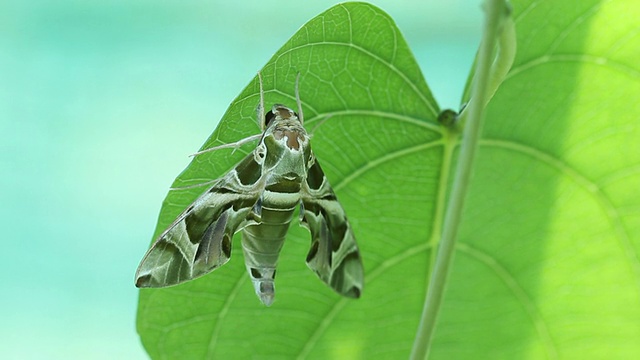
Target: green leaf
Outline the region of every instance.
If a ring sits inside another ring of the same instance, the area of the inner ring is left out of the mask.
[[[431,354],[434,359],[477,358],[477,353],[489,358],[521,358],[630,359],[640,356],[640,174],[640,66],[638,60],[640,38],[634,14],[640,14],[640,3],[633,1],[572,1],[550,2],[518,1],[513,3],[518,37],[518,53],[509,75],[488,106],[483,137],[459,238],[459,244]]]
[[[523,358],[637,358],[640,354],[640,141],[640,66],[638,56],[640,37],[634,14],[640,13],[640,4],[636,0],[537,2],[531,0],[513,2],[518,38],[518,53],[512,69],[488,106],[484,133],[460,232],[457,251],[431,351],[432,359]],[[283,103],[295,108],[294,82],[297,71],[301,73],[301,94],[308,131],[316,127],[312,146],[353,225],[367,271],[361,300],[342,299],[319,280],[303,263],[310,244],[308,231],[293,225],[280,259],[275,304],[270,308],[263,307],[253,292],[236,238],[231,262],[207,276],[177,287],[141,291],[137,327],[147,352],[154,358],[176,359],[235,358],[400,359],[409,355],[423,304],[433,245],[437,243],[454,148],[445,129],[436,124],[438,109],[408,48],[392,20],[375,6],[361,3],[340,4],[307,23],[263,68],[266,104]],[[256,77],[231,105],[206,147],[238,140],[259,131],[255,120],[258,86]],[[174,187],[204,183],[225,173],[252,149],[249,144],[237,151],[221,150],[196,157],[175,182]],[[170,191],[162,209],[156,234],[163,230],[204,188]]]
[[[405,41],[391,18],[371,4],[347,3],[334,7],[307,23],[273,57],[262,70],[266,104],[283,103],[295,109],[294,85],[296,74],[300,72],[300,90],[307,130],[315,129],[312,146],[352,224],[360,247],[366,272],[364,295],[358,300],[342,298],[321,282],[306,266],[305,260],[310,244],[309,232],[293,223],[280,258],[276,288],[276,301],[270,309],[262,306],[255,295],[245,270],[238,236],[229,263],[203,278],[172,288],[141,291],[138,319],[138,329],[146,349],[153,358],[201,359],[206,358],[292,358],[296,357],[351,358],[364,354],[407,354],[416,328],[426,283],[429,243],[435,209],[434,198],[443,188],[438,181],[442,164],[443,131],[437,123],[437,106]],[[234,141],[259,132],[255,117],[255,109],[258,102],[258,79],[254,80],[234,101],[204,148]],[[235,152],[222,150],[197,156],[172,187],[182,187],[206,182],[226,172],[253,148],[249,145]],[[163,206],[156,233],[161,232],[205,187],[170,192]]]

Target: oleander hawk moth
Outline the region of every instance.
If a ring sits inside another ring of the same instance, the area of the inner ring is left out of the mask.
[[[360,297],[364,283],[362,262],[352,229],[343,210],[310,147],[310,136],[303,126],[303,114],[298,89],[298,77],[295,86],[298,113],[281,104],[276,104],[264,115],[264,97],[261,77],[259,73],[260,101],[257,111],[262,133],[233,143],[207,149],[193,155],[224,148],[236,147],[253,140],[259,139],[257,147],[225,175],[213,181],[213,185],[184,210],[166,230],[159,235],[140,263],[135,276],[135,285],[140,288],[173,286],[204,275],[225,264],[230,259],[233,234],[242,230],[242,245],[246,268],[259,298],[263,304],[270,306],[274,299],[277,261],[296,207],[300,207],[300,224],[309,229],[311,236],[311,248],[306,259],[307,265],[323,281],[341,295],[354,298]]]

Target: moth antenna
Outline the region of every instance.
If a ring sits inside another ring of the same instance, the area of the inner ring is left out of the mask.
[[[257,115],[260,128],[263,132],[266,128],[265,118],[264,111],[264,99],[263,82],[262,78],[261,73],[259,70],[257,74],[258,75],[259,83],[259,94],[260,98],[258,107],[257,111]]]
[[[233,153],[241,146],[247,143],[261,138],[262,134],[255,134],[243,139],[239,140],[235,142],[221,145],[202,150],[193,154],[189,155],[190,157],[194,157],[201,154],[214,151],[221,149],[228,148],[234,148]]]
[[[299,119],[302,125],[304,124],[304,118],[303,113],[300,96],[299,93],[299,86],[300,72],[298,72],[296,77],[295,86],[295,95],[298,109],[298,113]]]

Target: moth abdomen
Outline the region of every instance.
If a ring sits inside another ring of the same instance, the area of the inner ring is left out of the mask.
[[[256,293],[262,302],[268,306],[273,302],[275,295],[275,286],[274,281],[279,254],[284,243],[287,232],[294,213],[294,207],[291,208],[279,209],[268,201],[266,195],[262,208],[262,223],[248,226],[243,229],[242,240],[243,253],[245,258],[245,264],[252,281]]]

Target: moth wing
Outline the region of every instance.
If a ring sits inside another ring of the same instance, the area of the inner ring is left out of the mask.
[[[319,278],[336,291],[345,296],[356,298],[361,297],[364,281],[364,270],[359,252],[351,226],[342,207],[338,201],[319,164],[315,161],[309,171],[307,179],[307,186],[302,195],[301,218],[301,224],[309,229],[312,239],[311,248],[307,256],[307,265],[316,273]]]
[[[259,220],[259,210],[253,211],[262,193],[260,178],[261,172],[260,165],[255,162],[252,152],[242,162],[223,177],[216,181],[214,185],[190,205],[157,239],[145,255],[137,270],[135,283],[137,287],[163,287],[178,284],[206,274],[223,265],[230,259],[233,234],[241,229],[253,220]]]

